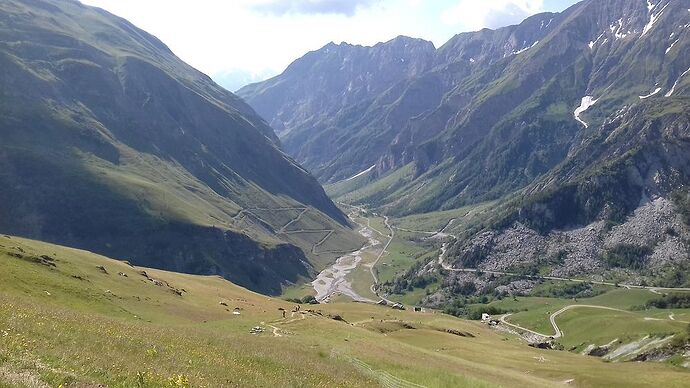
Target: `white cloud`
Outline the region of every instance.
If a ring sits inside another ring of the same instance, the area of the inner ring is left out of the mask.
[[[369,7],[379,0],[293,0],[289,1],[281,0],[254,0],[250,5],[251,8],[264,13],[277,15],[294,14],[338,14],[348,16],[353,16],[358,9]]]
[[[487,26],[494,27],[520,21],[524,16],[542,11],[544,1],[529,0],[243,0],[81,0],[87,4],[98,6],[125,18],[161,39],[181,58],[202,71],[232,87],[246,79],[254,80],[281,72],[294,60],[309,51],[319,49],[330,41],[369,45],[403,35],[432,40],[438,47],[457,33]],[[572,3],[576,0],[558,0]],[[446,23],[439,22],[441,16]]]
[[[98,6],[125,18],[161,39],[179,56],[193,66],[212,76],[243,73],[248,74],[277,74],[283,70],[293,61],[309,51],[319,49],[330,41],[369,45],[388,40],[402,34],[430,39],[448,39],[452,34],[430,32],[429,24],[420,22],[414,7],[401,6],[398,0],[340,0],[327,2],[312,0],[299,0],[300,4],[320,2],[320,8],[301,8],[302,12],[291,11],[287,13],[258,11],[257,8],[289,0],[234,0],[228,1],[206,0],[182,1],[156,0],[81,0],[86,4]],[[346,2],[357,5],[355,14],[350,14],[349,7],[337,8]]]
[[[518,23],[528,16],[544,11],[544,0],[460,0],[458,4],[446,10],[442,15],[442,19],[447,25],[460,26],[467,30],[478,30],[485,27],[491,28],[495,28],[511,24]]]

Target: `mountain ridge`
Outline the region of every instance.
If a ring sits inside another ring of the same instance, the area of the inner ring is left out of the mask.
[[[161,41],[121,18],[80,3],[47,0],[7,1],[0,3],[0,85],[0,131],[4,137],[0,149],[0,211],[3,231],[120,257],[150,266],[185,272],[224,275],[239,284],[268,293],[279,293],[282,286],[309,279],[320,267],[335,256],[331,254],[314,255],[312,237],[279,233],[286,217],[298,217],[282,208],[305,208],[304,226],[332,230],[339,239],[325,242],[328,250],[356,249],[361,241],[350,229],[346,217],[327,196],[316,180],[280,149],[278,140],[271,128],[246,103],[176,57]],[[243,209],[277,208],[268,224],[249,216],[238,217]]]
[[[676,199],[688,188],[690,169],[685,158],[688,99],[690,53],[690,4],[678,1],[585,0],[560,13],[545,13],[531,16],[519,25],[459,34],[435,51],[433,64],[424,73],[390,83],[383,94],[337,113],[336,119],[302,127],[298,120],[283,139],[288,142],[295,131],[309,133],[312,139],[323,136],[338,146],[338,152],[310,147],[304,134],[298,151],[292,153],[324,183],[332,196],[341,201],[365,205],[391,216],[408,216],[492,204],[482,217],[468,217],[451,228],[459,236],[454,248],[449,250],[449,260],[461,267],[486,265],[485,269],[541,265],[545,251],[520,251],[518,242],[533,237],[575,238],[566,231],[596,227],[596,243],[585,242],[559,257],[590,276],[602,269],[625,276],[653,281],[654,275],[609,268],[605,258],[619,253],[605,242],[615,234],[612,227],[634,223],[656,225],[660,214],[680,214],[685,210]],[[663,233],[652,240],[641,239],[638,246],[645,262],[660,249],[686,263],[688,242]],[[387,146],[361,150],[349,144],[374,144],[385,133]],[[398,109],[413,90],[417,95],[411,101],[422,109]],[[430,270],[436,271],[432,260],[407,279],[419,278]],[[251,103],[265,97],[245,89],[238,92]],[[665,226],[670,232],[686,237],[685,225]],[[586,265],[575,264],[585,250],[592,252]],[[492,240],[517,243],[491,248],[484,243]],[[558,271],[563,262],[546,263]],[[633,233],[628,226],[616,229]]]

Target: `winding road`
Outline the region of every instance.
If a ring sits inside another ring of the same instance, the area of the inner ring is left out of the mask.
[[[443,261],[445,253],[443,246],[442,248],[442,252],[439,258],[439,262],[444,270],[454,272],[476,273],[480,273],[507,276],[513,276],[537,280],[547,280],[562,281],[580,283],[585,283],[615,287],[622,287],[628,289],[639,289],[648,290],[653,293],[657,294],[661,294],[660,291],[690,291],[690,288],[680,288],[658,287],[645,286],[599,281],[580,279],[549,276],[533,275],[527,275],[510,272],[475,269],[465,268],[464,269],[454,268]]]
[[[336,232],[334,229],[303,229],[289,230],[290,227],[297,224],[310,209],[309,207],[281,207],[277,208],[255,208],[243,209],[236,214],[232,219],[233,223],[244,222],[247,217],[251,217],[270,230],[274,231],[275,234],[280,235],[307,234],[324,234],[322,238],[311,246],[311,253],[316,256],[324,254],[343,254],[348,252],[335,250],[328,250],[318,251],[318,248],[327,242]],[[277,212],[284,211],[298,211],[299,213],[283,226],[278,228],[255,213],[263,211]]]
[[[341,203],[339,204],[354,209],[347,215],[353,222],[360,226],[360,234],[370,239],[369,244],[354,252],[336,252],[348,254],[339,258],[334,265],[323,271],[313,283],[319,301],[325,301],[334,293],[339,292],[361,302],[376,303],[376,301],[360,296],[352,290],[351,283],[346,280],[346,276],[358,267],[361,260],[361,252],[378,246],[379,242],[371,238],[374,232],[389,240],[378,253],[375,262],[368,264],[373,282],[370,287],[371,292],[388,303],[395,303],[378,294],[379,280],[375,268],[387,251],[395,236],[395,229],[407,232],[425,234],[425,239],[444,239],[451,238],[457,241],[457,236],[446,232],[458,218],[452,218],[441,228],[437,231],[422,231],[399,228],[391,225],[389,216],[383,216],[385,225],[390,233],[385,235],[371,226],[370,219],[361,215],[367,211],[362,207]],[[445,261],[451,241],[447,240],[442,243],[438,259],[438,263],[442,269],[450,272],[481,273],[502,276],[514,276],[529,279],[584,283],[614,287],[622,287],[628,289],[643,289],[658,294],[664,291],[690,291],[690,288],[655,287],[616,283],[563,277],[520,274],[506,271],[483,270],[474,268],[454,268]],[[303,211],[293,220],[284,226],[280,231],[285,234],[296,233],[304,233],[327,232],[326,236],[312,247],[312,252],[316,254],[315,248],[323,244],[335,231],[298,230],[294,231],[286,231],[287,227],[296,222],[306,213],[306,209],[299,209]],[[356,218],[362,218],[368,220],[366,225],[357,222]],[[537,333],[533,333],[546,337],[553,337]],[[556,335],[560,336],[560,332],[556,329]],[[589,306],[593,308],[601,308],[598,306]],[[552,325],[557,329],[554,320]],[[578,304],[568,308],[576,308]],[[469,211],[465,217],[473,212]],[[523,327],[519,329],[529,331]]]
[[[443,242],[440,252],[438,262],[444,270],[452,272],[475,273],[480,273],[504,276],[513,276],[537,280],[548,280],[581,283],[585,283],[615,287],[622,287],[628,289],[639,289],[648,290],[653,293],[661,295],[661,291],[690,291],[690,288],[685,288],[679,287],[675,288],[671,287],[661,287],[645,286],[617,283],[581,279],[550,276],[534,275],[527,275],[503,271],[484,270],[473,268],[455,268],[445,262],[445,258],[450,242]],[[456,219],[451,219],[448,224],[428,238],[451,237],[456,241],[458,237],[444,232]],[[413,232],[429,234],[433,232],[426,232],[415,231]]]
[[[563,337],[564,333],[558,326],[555,319],[560,315],[568,311],[576,308],[580,308],[601,309],[632,314],[630,311],[609,307],[593,305],[571,305],[564,307],[550,315],[549,320],[555,333],[551,335],[543,334],[511,323],[505,320],[513,314],[506,314],[500,317],[500,322],[511,327],[542,337],[549,339],[557,339]]]
[[[392,227],[390,226],[388,217],[384,215],[384,223],[391,233],[387,236],[389,239],[371,266],[370,271],[373,279],[373,283],[371,286],[371,291],[376,295],[381,298],[388,303],[394,303],[380,296],[376,290],[379,284],[379,280],[375,270],[375,267],[386,252],[392,241],[395,236],[395,233]]]

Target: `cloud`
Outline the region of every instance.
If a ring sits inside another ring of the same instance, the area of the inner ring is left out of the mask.
[[[460,26],[468,30],[478,30],[485,27],[492,28],[496,28],[520,22],[530,15],[544,11],[544,0],[538,0],[460,0],[458,4],[446,10],[442,15],[442,20],[447,24],[455,26]]]
[[[369,7],[379,0],[255,0],[251,1],[250,8],[261,13],[276,15],[295,14],[331,14],[349,16],[353,16],[359,8],[364,8]]]

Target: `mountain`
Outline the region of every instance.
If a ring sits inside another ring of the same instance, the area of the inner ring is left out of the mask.
[[[470,210],[448,229],[458,237],[445,262],[461,267],[560,274],[594,274],[646,282],[672,276],[674,284],[683,284],[688,260],[688,187],[690,175],[688,136],[690,101],[690,4],[686,1],[585,0],[560,13],[540,13],[515,26],[460,34],[432,53],[408,51],[427,66],[390,81],[377,96],[363,98],[323,117],[315,107],[297,102],[311,122],[292,121],[294,108],[278,104],[270,112],[261,108],[281,100],[282,90],[292,88],[294,81],[284,75],[243,89],[238,93],[270,120],[286,124],[279,136],[288,144],[293,133],[306,133],[301,139],[320,139],[322,132],[329,143],[313,149],[306,140],[296,142],[298,149],[287,149],[327,186],[329,193],[340,200],[365,204],[397,217],[492,204],[480,217]],[[322,49],[293,63],[294,69],[325,55]],[[349,73],[320,73],[312,67],[308,77],[321,80]],[[433,261],[407,277],[421,276],[436,265]],[[308,98],[322,89],[314,87],[301,90]],[[342,169],[342,158],[354,161],[351,169]],[[363,152],[355,144],[370,145]]]
[[[671,287],[687,287],[690,283],[690,207],[688,193],[690,158],[690,98],[674,98],[667,101],[647,101],[624,109],[601,126],[561,164],[513,196],[498,203],[488,228],[468,235],[449,252],[449,261],[457,268],[472,268],[566,277],[593,275],[603,278],[632,280],[637,283]]]
[[[684,94],[683,72],[688,68],[686,25],[690,17],[682,2],[660,1],[653,3],[608,0],[582,2],[559,14],[546,13],[533,16],[516,26],[459,34],[437,50],[416,40],[421,49],[392,50],[410,38],[401,38],[369,48],[356,47],[370,55],[362,55],[360,64],[350,64],[354,59],[346,55],[352,46],[331,44],[294,62],[282,76],[244,88],[238,92],[276,127],[288,150],[323,182],[336,183],[376,165],[373,177],[382,177],[411,164],[415,168],[411,178],[360,200],[387,208],[397,215],[451,208],[497,198],[526,185],[562,161],[587,130],[573,115],[584,96],[592,96],[593,107],[582,114],[592,121],[586,127],[596,126],[624,105],[635,102],[658,89],[662,97],[677,83],[673,96]],[[348,91],[348,84],[362,78],[380,63],[388,66],[396,58],[410,64],[403,74],[391,69],[391,75],[371,90],[384,90],[373,97],[358,90]],[[320,94],[338,96],[344,107],[319,109]],[[310,87],[299,88],[303,79],[321,80],[322,84],[303,81]],[[401,201],[407,192],[417,194]],[[379,60],[380,51],[389,54]],[[320,65],[337,61],[327,68]],[[333,71],[347,66],[348,71]]]
[[[343,179],[374,164],[396,135],[395,126],[414,111],[423,108],[414,106],[417,102],[410,98],[408,104],[401,102],[395,111],[389,111],[388,106],[396,101],[405,90],[388,91],[391,87],[410,77],[415,77],[429,70],[433,63],[435,48],[431,42],[403,37],[399,37],[388,42],[369,47],[330,43],[318,51],[309,53],[289,66],[283,74],[263,82],[244,87],[237,92],[265,118],[280,136],[287,152],[296,157],[308,169],[324,181]]]
[[[283,152],[273,131],[246,103],[176,57],[161,41],[120,18],[74,1],[40,0],[3,0],[0,4],[0,231],[63,244],[127,259],[136,264],[198,274],[218,274],[257,291],[279,293],[282,285],[308,278],[334,255],[330,251],[354,249],[362,243],[350,229],[345,216],[331,201],[315,179]],[[291,232],[312,229],[312,234]]]

